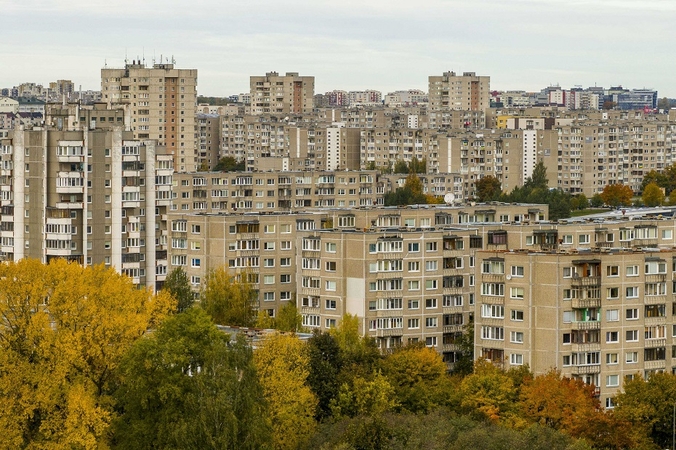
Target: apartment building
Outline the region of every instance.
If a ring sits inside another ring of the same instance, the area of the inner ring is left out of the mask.
[[[130,64],[126,63],[124,68],[101,68],[101,77],[102,99],[110,107],[123,107],[127,112],[127,120],[125,125],[133,134],[133,138],[141,140],[152,139],[174,156],[174,166],[177,171],[194,171],[199,168],[200,160],[195,138],[195,124],[197,73],[196,69],[176,69],[173,63],[159,63],[147,68],[142,61],[134,61]]]
[[[288,72],[284,75],[280,75],[276,72],[269,72],[264,76],[250,76],[250,98],[252,114],[300,114],[312,112],[315,80],[313,76],[301,76],[294,72]]]
[[[50,127],[14,130],[7,139],[2,139],[2,172],[0,177],[1,205],[0,243],[3,259],[16,261],[26,256],[48,262],[54,258],[64,258],[85,265],[104,264],[130,276],[135,284],[154,288],[166,273],[166,226],[161,223],[169,208],[173,158],[155,145],[155,141],[134,139],[133,134],[116,125],[116,115],[121,111],[104,110],[93,113],[107,126],[87,130]],[[69,110],[51,110],[48,120],[64,124]]]
[[[212,170],[218,163],[220,158],[221,144],[221,122],[219,114],[214,113],[197,113],[195,121],[196,125],[195,134],[195,140],[197,160],[197,168],[200,170]]]
[[[439,76],[429,76],[429,105],[432,110],[445,110],[486,111],[490,106],[490,76],[477,76],[475,72],[465,72],[461,75],[456,75],[455,72],[449,71]]]

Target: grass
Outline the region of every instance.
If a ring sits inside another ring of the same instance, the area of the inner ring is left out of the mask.
[[[610,209],[604,208],[597,208],[595,209],[591,208],[587,208],[589,209],[571,211],[571,217],[577,217],[595,214],[606,212],[610,211]]]

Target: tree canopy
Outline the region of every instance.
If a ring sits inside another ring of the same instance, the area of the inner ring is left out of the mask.
[[[230,156],[226,156],[221,158],[213,170],[216,171],[226,172],[243,171],[246,169],[246,162],[243,160],[238,162],[234,157]]]
[[[609,184],[604,189],[600,195],[605,204],[613,207],[626,206],[630,206],[633,198],[633,192],[630,187],[622,184]]]
[[[498,200],[502,192],[502,185],[501,181],[492,175],[488,175],[480,179],[476,182],[476,190],[477,200],[481,202],[485,202],[494,200]]]
[[[186,272],[179,266],[171,271],[167,276],[164,283],[163,290],[167,291],[177,302],[177,311],[180,312],[184,311],[192,306],[194,302],[194,296],[190,284],[189,278]]]
[[[228,273],[226,267],[222,266],[209,272],[205,278],[201,294],[201,306],[213,319],[218,325],[251,326],[256,322],[257,293],[248,280],[249,273],[242,273],[237,277]]]

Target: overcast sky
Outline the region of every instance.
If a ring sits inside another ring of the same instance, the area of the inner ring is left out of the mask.
[[[317,94],[334,89],[352,90],[375,89],[385,92],[413,88],[427,90],[427,77],[451,70],[491,76],[491,89],[539,90],[553,83],[563,87],[620,85],[631,88],[655,88],[661,96],[676,97],[676,59],[671,51],[676,44],[676,0],[273,0],[102,0],[0,0],[3,23],[0,29],[0,87],[8,87],[29,81],[44,84],[57,79],[70,79],[85,89],[100,89],[100,70],[106,62],[109,67],[123,67],[125,56],[130,60],[144,57],[147,65],[161,56],[174,56],[178,68],[198,68],[198,94],[222,96],[248,91],[249,75],[292,71],[315,76]]]

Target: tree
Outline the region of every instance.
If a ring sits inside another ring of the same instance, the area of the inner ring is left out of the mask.
[[[617,103],[616,102],[607,100],[608,101],[604,101],[603,105],[603,109],[605,110],[609,110],[614,109],[617,105]]]
[[[207,274],[201,294],[201,305],[217,324],[239,326],[253,326],[256,319],[257,294],[253,287],[248,281],[248,273],[241,273],[239,280],[228,273],[225,267],[221,266]]]
[[[409,173],[423,173],[423,174],[427,172],[427,170],[426,157],[419,161],[415,156],[411,161],[408,166],[408,169]]]
[[[359,375],[367,378],[373,374],[381,358],[380,352],[374,339],[369,336],[363,336],[359,329],[359,321],[358,317],[350,314],[345,314],[342,318],[339,326],[328,331],[334,338],[340,349],[342,367],[340,377],[341,382],[351,382],[351,379]]]
[[[604,203],[603,199],[600,194],[596,194],[591,198],[590,203],[591,207],[597,208],[603,206]]]
[[[664,201],[665,196],[663,190],[654,182],[647,184],[644,190],[642,195],[642,199],[644,204],[649,207],[653,207],[661,205]]]
[[[669,110],[671,106],[670,98],[664,97],[660,99],[659,99],[657,104],[657,108],[663,110]]]
[[[169,318],[149,337],[138,341],[127,355],[120,369],[121,383],[116,395],[122,413],[116,422],[113,442],[118,448],[133,449],[160,448],[243,448],[248,449],[267,448],[270,441],[265,399],[254,367],[252,350],[242,336],[230,343],[228,335],[219,331],[205,312],[198,308],[191,308],[185,312]]]
[[[342,384],[337,396],[331,403],[331,409],[334,417],[346,416],[350,417],[361,416],[371,416],[378,417],[385,413],[390,411],[397,406],[394,389],[386,378],[380,372],[376,372],[370,378],[364,378],[360,376],[356,376],[351,380]]]
[[[604,189],[600,195],[604,203],[612,207],[625,206],[630,206],[632,201],[633,193],[630,187],[622,184],[609,184]]]
[[[167,293],[154,295],[149,291],[136,289],[129,278],[103,266],[87,267],[57,259],[45,265],[36,260],[24,259],[16,263],[8,262],[0,264],[0,351],[0,431],[7,448],[53,448],[58,445],[70,448],[93,448],[104,445],[110,422],[114,416],[112,392],[117,381],[115,372],[126,351],[151,327],[156,325],[175,305]]]
[[[582,193],[577,196],[578,203],[578,207],[581,211],[582,210],[589,208],[589,201],[585,194],[583,193]]]
[[[409,173],[409,167],[405,160],[401,159],[397,159],[394,165],[393,169],[393,173],[398,174],[402,174]]]
[[[309,372],[307,380],[308,384],[318,399],[317,409],[315,415],[316,419],[321,420],[330,417],[331,413],[331,402],[336,396],[340,387],[339,374],[342,367],[342,362],[340,348],[334,337],[328,333],[320,331],[315,331],[312,337],[308,340]]]
[[[465,326],[463,331],[459,338],[456,339],[454,343],[458,346],[458,350],[456,353],[456,360],[453,366],[452,373],[455,375],[466,376],[473,372],[474,364],[474,327],[473,322],[471,322]]]
[[[625,420],[632,425],[637,441],[649,439],[660,448],[671,448],[673,427],[673,409],[676,396],[676,376],[670,373],[657,372],[651,374],[647,381],[641,376],[636,376],[631,380],[625,380],[624,391],[618,394],[615,399],[616,406],[614,413],[620,420]]]
[[[302,317],[297,308],[295,300],[288,302],[280,308],[278,315],[275,322],[275,328],[281,331],[298,332],[302,329]]]
[[[389,192],[385,194],[384,202],[386,206],[418,204],[427,204],[429,199],[423,192],[423,184],[419,177],[416,174],[412,173],[407,176],[404,186],[395,190],[394,192]]]
[[[365,168],[367,170],[374,170],[376,169],[376,165],[375,161],[368,161],[370,162],[366,163]]]
[[[272,431],[273,447],[280,450],[285,449],[294,450],[305,444],[312,434],[315,427],[314,414],[317,404],[317,398],[306,383],[308,375],[309,359],[306,345],[293,335],[275,334],[266,338],[254,354],[254,360],[263,389],[264,395],[268,403],[268,415]]]
[[[528,188],[535,189],[539,188],[542,189],[548,189],[548,184],[547,171],[544,164],[541,160],[534,167],[532,175],[525,180],[524,186]]]
[[[480,202],[484,202],[488,201],[497,200],[502,193],[500,180],[490,174],[478,180],[476,184],[477,197]]]
[[[396,395],[396,401],[400,405],[400,409],[414,413],[421,413],[430,411],[445,404],[449,396],[450,380],[446,373],[446,366],[438,352],[431,348],[419,345],[410,345],[398,349],[393,353],[387,356],[382,363],[382,373],[386,376]]]
[[[493,422],[501,421],[513,415],[514,406],[517,395],[513,380],[501,370],[490,362],[482,359],[476,362],[474,372],[463,379],[460,387],[462,399],[461,404],[463,410],[476,419],[487,419]]]
[[[190,281],[188,275],[180,266],[173,269],[167,276],[164,283],[163,290],[167,291],[177,302],[177,311],[180,312],[184,311],[192,306],[194,302],[194,295],[190,286]]]
[[[238,162],[234,157],[230,156],[225,156],[220,159],[218,163],[214,168],[214,171],[228,172],[239,171],[244,171],[246,168],[246,164],[244,160]]]

